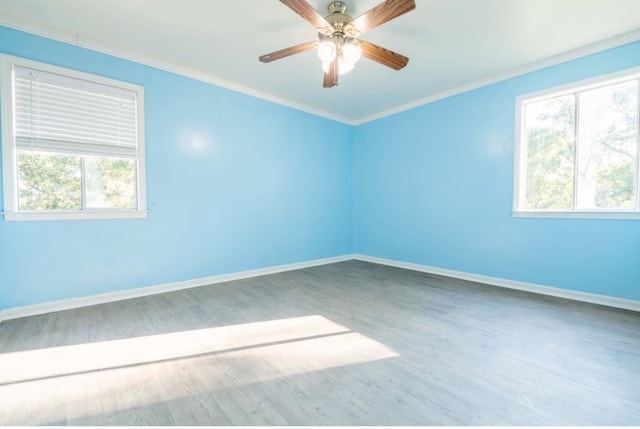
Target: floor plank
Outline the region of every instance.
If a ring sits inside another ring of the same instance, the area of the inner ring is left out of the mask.
[[[515,291],[359,261],[346,262],[2,322],[0,328],[0,425],[58,425],[640,425],[640,313]]]

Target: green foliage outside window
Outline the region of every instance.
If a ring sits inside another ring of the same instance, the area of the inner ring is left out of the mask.
[[[20,151],[18,155],[19,187],[19,206],[21,210],[76,210],[81,209],[81,203],[80,156],[55,154],[38,152]]]
[[[526,207],[533,209],[571,209],[573,200],[574,174],[574,153],[575,137],[574,98],[570,96],[564,96],[541,102],[536,106],[540,112],[533,118],[528,117],[527,123],[535,122],[535,125],[527,129],[527,174]]]
[[[637,191],[635,187],[638,151],[638,85],[636,80],[525,104],[526,170],[525,209],[545,210],[634,209]]]
[[[86,208],[135,208],[136,195],[135,184],[135,162],[129,159],[62,154],[30,151],[18,151],[19,190],[19,206],[21,210],[79,210],[83,208],[82,196],[85,192]],[[83,164],[84,166],[84,185],[82,178]]]

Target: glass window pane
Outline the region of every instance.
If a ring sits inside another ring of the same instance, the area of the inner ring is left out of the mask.
[[[526,188],[525,209],[570,210],[573,205],[575,128],[575,96],[572,94],[526,104],[525,109],[526,167]]]
[[[135,161],[131,159],[104,157],[85,156],[85,168],[86,202],[87,208],[125,208],[132,209],[136,208]]]
[[[63,154],[29,151],[17,151],[18,169],[18,204],[20,210],[81,210],[81,178],[80,156]]]
[[[636,164],[638,155],[638,124],[638,86],[636,80],[586,91],[580,94],[579,111],[579,132],[577,209],[633,209],[635,205]]]

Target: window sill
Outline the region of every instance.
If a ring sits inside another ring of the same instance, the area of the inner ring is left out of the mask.
[[[567,219],[610,219],[633,220],[640,220],[640,212],[624,212],[602,211],[512,211],[512,217],[517,218],[544,218]]]
[[[107,211],[86,211],[32,212],[3,212],[5,221],[44,221],[67,220],[86,220],[109,219],[138,219],[147,217],[147,210],[111,210]]]

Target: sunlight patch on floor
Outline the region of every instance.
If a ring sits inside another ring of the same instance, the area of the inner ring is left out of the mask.
[[[203,329],[125,339],[0,354],[0,401],[7,412],[0,420],[0,424],[54,423],[63,420],[111,413],[120,410],[173,400],[181,397],[228,388],[235,388],[272,379],[394,357],[397,353],[382,344],[319,315]]]
[[[90,371],[128,366],[173,359],[207,353],[213,353],[284,341],[298,340],[309,337],[349,332],[347,328],[320,316],[309,316],[287,319],[209,328],[115,340],[105,341],[0,354],[0,368],[11,368],[0,373],[0,385],[9,383],[74,374]]]

